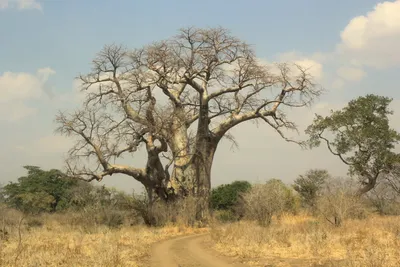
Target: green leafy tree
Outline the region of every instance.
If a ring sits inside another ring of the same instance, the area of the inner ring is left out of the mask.
[[[23,211],[34,213],[46,211],[51,212],[68,207],[69,192],[72,187],[76,185],[76,180],[71,179],[66,177],[61,171],[53,169],[48,171],[41,170],[39,167],[33,166],[23,166],[28,171],[28,175],[19,178],[17,182],[12,182],[3,187],[3,193],[6,203],[10,206]]]
[[[314,209],[315,207],[317,198],[324,184],[327,180],[331,179],[331,177],[327,170],[317,169],[312,169],[307,171],[304,175],[299,175],[298,179],[295,179],[293,187],[296,192],[300,195],[302,202],[305,206]]]
[[[228,210],[233,208],[237,204],[239,197],[240,193],[243,193],[247,191],[251,188],[251,184],[246,181],[235,181],[230,184],[224,184],[217,187],[212,190],[211,199],[211,204],[213,209],[222,210]]]
[[[389,108],[392,99],[386,97],[369,94],[351,101],[341,110],[335,111],[331,111],[331,115],[325,117],[317,115],[312,124],[307,128],[306,132],[310,137],[309,141],[310,147],[318,147],[323,141],[332,154],[340,158],[342,162],[349,166],[349,174],[360,179],[361,187],[357,193],[361,195],[369,191],[375,187],[378,178],[383,174],[390,173],[400,158],[399,154],[395,153],[393,149],[400,139],[400,134],[389,126],[389,120],[388,116],[394,113]]]
[[[217,217],[222,221],[231,221],[239,219],[244,216],[244,212],[238,204],[240,200],[241,195],[246,192],[251,188],[251,184],[246,181],[235,181],[229,184],[224,184],[217,187],[212,190],[210,199],[212,210],[218,210]]]

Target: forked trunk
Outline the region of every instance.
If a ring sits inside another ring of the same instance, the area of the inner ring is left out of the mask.
[[[175,191],[178,192],[178,198],[192,197],[196,198],[196,220],[198,221],[205,222],[209,216],[209,201],[211,186],[211,169],[214,156],[217,146],[217,142],[206,142],[200,146],[188,162],[182,165],[175,164],[171,178],[171,184],[179,185]]]
[[[191,213],[189,214],[181,214],[186,217],[191,215],[192,221],[196,221],[202,225],[207,223],[209,218],[209,200],[211,185],[211,172],[213,157],[214,157],[215,147],[210,146],[205,153],[199,153],[191,157],[190,161],[185,164],[183,169],[180,165],[174,166],[174,168],[168,184],[159,181],[147,187],[148,201],[148,210],[143,214],[145,219],[152,225],[157,225],[157,221],[153,213],[153,206],[156,197],[167,205],[177,203],[185,205],[187,204],[192,205],[193,197],[195,202],[194,213],[193,210],[182,209],[183,211]]]
[[[160,172],[155,170],[161,170],[161,163],[158,156],[152,163],[154,170],[150,167],[149,172],[155,172],[153,179],[160,177],[157,181],[158,190],[155,190],[157,195],[165,201],[174,201],[178,199],[182,200],[188,197],[194,197],[196,200],[196,211],[195,220],[200,221],[205,221],[209,213],[209,198],[211,186],[211,171],[214,155],[218,144],[219,138],[213,137],[208,127],[208,105],[205,104],[201,106],[196,139],[192,142],[188,136],[188,127],[185,123],[186,118],[184,111],[177,106],[174,113],[175,117],[171,124],[171,133],[165,133],[166,136],[171,136],[168,139],[168,144],[173,154],[174,162],[172,173],[166,177],[159,176]],[[168,191],[168,195],[163,193]]]

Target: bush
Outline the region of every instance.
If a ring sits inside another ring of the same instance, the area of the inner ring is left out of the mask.
[[[142,194],[144,195],[134,197],[134,201],[133,208],[143,219],[144,223],[149,226],[164,226],[171,223],[176,224],[193,227],[198,223],[202,223],[196,221],[196,218],[198,210],[198,202],[205,200],[190,196],[180,199],[166,203],[162,201],[158,200],[154,201],[151,204],[146,194]]]
[[[322,193],[317,200],[317,209],[320,215],[321,215],[329,222],[338,227],[341,226],[343,221],[349,218],[355,218],[360,219],[366,217],[366,210],[364,206],[360,197],[355,194],[355,188],[351,180],[347,180],[338,178],[340,179],[333,179],[325,184],[324,188],[322,189]]]
[[[6,205],[2,204],[0,204],[0,241],[2,240],[6,240],[10,237],[8,236],[16,235],[18,231],[20,221],[22,220],[23,216],[21,212],[14,209],[9,209]]]
[[[395,190],[394,190],[392,185],[386,181],[382,181],[372,190],[366,194],[366,199],[369,205],[376,211],[381,215],[396,215],[394,216],[400,215],[400,194]]]
[[[30,217],[31,218],[27,218],[26,223],[27,227],[30,228],[39,228],[43,226],[44,224],[42,220],[38,218],[34,218]]]
[[[226,222],[230,222],[237,221],[237,216],[230,210],[218,210],[220,211],[216,211],[214,217],[219,221],[224,223]]]
[[[315,212],[316,206],[316,202],[322,188],[325,182],[331,179],[331,177],[328,171],[320,169],[312,169],[308,171],[303,175],[301,175],[296,179],[295,179],[293,187],[296,192],[300,195],[302,201],[303,207],[310,209],[313,212]]]
[[[271,224],[273,215],[280,215],[283,211],[287,211],[293,207],[292,205],[294,202],[291,194],[289,189],[279,180],[269,180],[266,184],[258,184],[254,185],[248,192],[244,193],[242,198],[243,200],[242,206],[243,205],[246,216],[250,219],[256,220],[261,226],[268,226]]]
[[[117,190],[113,188],[107,188],[104,186],[99,187],[93,186],[87,183],[83,183],[80,187],[73,188],[69,205],[69,209],[74,215],[72,222],[75,225],[80,225],[85,228],[89,228],[93,225],[104,225],[112,228],[116,228],[126,223],[130,225],[141,223],[142,221],[138,219],[139,214],[137,210],[135,210],[136,204],[140,202],[133,196]]]
[[[103,225],[105,225],[110,228],[118,228],[124,224],[124,214],[123,214],[120,212],[113,210],[102,210],[104,211],[98,215],[97,220],[98,224]]]
[[[212,190],[211,195],[210,201],[211,203],[211,207],[216,210],[231,210],[233,213],[233,208],[237,205],[240,194],[247,191],[251,188],[251,184],[246,181],[235,181],[230,184],[226,184],[218,186]]]

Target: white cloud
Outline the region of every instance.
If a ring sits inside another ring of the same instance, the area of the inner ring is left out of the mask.
[[[10,103],[2,104],[0,107],[0,121],[3,121],[2,120],[11,122],[16,121],[35,114],[37,110],[34,108],[27,106],[22,102],[21,101],[17,101],[12,104]]]
[[[15,8],[19,9],[17,10],[33,9],[42,10],[42,6],[41,5],[38,1],[34,0],[0,0],[0,9]]]
[[[309,70],[309,72],[315,79],[319,80],[321,79],[323,74],[322,69],[322,64],[314,60],[305,58],[300,60],[296,60],[293,62],[304,68]]]
[[[313,56],[309,56],[311,57],[304,56],[295,52],[287,52],[289,53],[285,53],[278,55],[278,60],[282,62],[291,62],[296,64],[308,70],[308,73],[313,76],[313,78],[319,81],[323,78],[323,64],[319,61],[324,59],[321,54],[320,54]]]
[[[42,10],[42,7],[40,3],[35,0],[17,0],[18,9],[35,9]]]
[[[344,79],[339,78],[336,78],[331,84],[331,88],[334,89],[342,89],[344,87],[345,83],[343,80]]]
[[[43,94],[43,87],[50,75],[55,74],[55,71],[49,68],[41,68],[43,69],[38,69],[36,74],[6,72],[0,75],[0,120],[13,121],[21,119],[35,113],[36,109],[27,105],[28,100],[40,98]]]
[[[0,9],[4,9],[8,8],[9,5],[8,0],[0,0]]]
[[[359,81],[364,78],[366,74],[362,69],[354,67],[342,66],[337,71],[337,75],[341,78],[348,81],[355,81],[353,82]]]
[[[92,86],[87,90],[83,91],[82,88],[82,82],[79,80],[74,80],[71,85],[71,89],[64,93],[56,96],[54,99],[56,103],[62,105],[67,104],[69,108],[67,109],[74,109],[71,107],[77,107],[81,105],[85,101],[88,94],[88,93],[93,92],[98,92],[98,86],[94,85]]]
[[[338,46],[338,52],[344,55],[354,62],[364,65],[379,68],[391,67],[400,65],[400,52],[398,48],[400,47],[400,0],[392,2],[387,1],[376,5],[373,10],[365,15],[356,17],[352,19],[341,33],[341,42]]]
[[[37,75],[41,80],[45,82],[46,81],[48,80],[49,76],[50,76],[56,73],[55,71],[48,67],[44,68],[42,68],[37,70]]]

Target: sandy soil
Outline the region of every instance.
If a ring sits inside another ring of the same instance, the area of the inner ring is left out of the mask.
[[[210,245],[207,241],[208,234],[196,234],[198,235],[193,235],[175,238],[164,241],[153,246],[149,266],[154,267],[246,267],[247,265],[235,262],[231,259],[219,255],[210,249]]]

